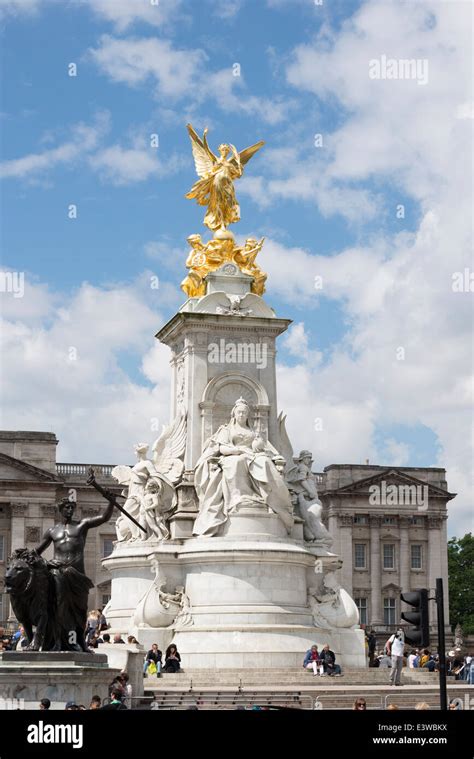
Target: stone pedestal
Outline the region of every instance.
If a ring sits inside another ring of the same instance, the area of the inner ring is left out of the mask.
[[[128,672],[129,678],[129,683],[132,687],[132,698],[143,696],[144,691],[143,684],[143,667],[146,651],[142,648],[135,645],[121,644],[104,644],[99,645],[100,654],[107,657],[109,667],[115,670]],[[136,705],[132,700],[132,707]]]
[[[64,709],[66,703],[71,700],[88,708],[92,695],[98,695],[103,699],[108,697],[108,686],[121,669],[109,667],[107,656],[103,654],[71,652],[31,652],[9,651],[0,653],[0,703],[3,708],[15,708],[38,709],[41,698],[48,698],[52,703],[52,708]]]
[[[210,313],[195,313],[179,312],[160,330],[157,337],[172,349],[173,391],[171,418],[175,417],[180,403],[184,403],[187,411],[187,438],[184,462],[187,472],[193,469],[203,449],[204,442],[215,432],[220,425],[228,421],[232,407],[238,397],[242,396],[252,405],[253,415],[251,420],[274,445],[278,443],[275,359],[276,355],[275,339],[288,328],[290,321],[272,316],[261,317],[251,316],[243,317]]]
[[[193,537],[193,525],[200,509],[193,481],[194,470],[208,440],[221,426],[228,423],[237,398],[243,398],[248,406],[248,426],[261,437],[274,461],[291,464],[291,448],[278,413],[276,378],[276,340],[288,327],[291,321],[279,318],[262,298],[250,292],[251,278],[241,274],[234,264],[207,276],[207,295],[191,299],[158,333],[156,337],[170,348],[173,373],[171,420],[183,408],[186,413],[186,441],[183,455],[184,475],[176,490],[177,508],[169,520],[171,539],[160,542],[152,539],[116,543],[114,551],[103,563],[112,576],[111,600],[105,611],[113,632],[135,635],[146,649],[155,641],[163,652],[172,641],[177,645],[185,668],[238,668],[299,666],[308,647],[328,643],[343,666],[366,666],[363,631],[351,628],[355,614],[346,614],[337,592],[324,584],[324,575],[341,565],[339,559],[321,544],[304,542],[302,519],[296,518],[290,535],[285,525],[291,524],[289,492],[279,515],[265,503],[278,504],[274,498],[249,498],[236,499],[213,536]],[[317,597],[323,597],[330,617],[314,613]],[[319,629],[314,622],[322,625],[331,617],[331,630]]]
[[[244,508],[232,514],[221,537],[191,537],[179,542],[175,541],[117,544],[114,553],[104,562],[112,575],[112,600],[107,610],[107,617],[114,631],[133,634],[147,650],[155,641],[163,652],[172,641],[177,644],[185,668],[238,668],[299,666],[306,650],[315,643],[319,646],[329,643],[341,665],[362,667],[366,664],[363,631],[354,629],[325,630],[315,626],[308,598],[308,587],[321,588],[324,574],[339,565],[338,557],[321,547],[303,542],[301,520],[297,520],[290,537],[278,516],[262,508]],[[172,594],[177,586],[183,586],[189,603],[189,616],[183,621],[176,618],[177,606],[167,610],[159,607],[159,590],[161,586]],[[147,613],[143,612],[143,597],[149,598]]]

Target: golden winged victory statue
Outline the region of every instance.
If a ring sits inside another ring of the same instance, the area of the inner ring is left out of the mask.
[[[187,127],[191,140],[192,150],[197,173],[200,178],[186,195],[187,199],[195,199],[199,205],[207,206],[207,211],[203,223],[214,232],[225,228],[230,224],[240,220],[240,209],[235,196],[234,181],[242,176],[243,168],[253,155],[263,146],[265,142],[261,141],[243,150],[239,153],[233,144],[222,144],[218,146],[219,158],[211,150],[207,141],[207,129],[205,127],[202,140],[198,135],[190,123]]]
[[[263,295],[266,275],[255,262],[255,257],[262,247],[264,238],[259,242],[253,238],[248,238],[244,246],[238,247],[234,241],[234,236],[227,226],[240,220],[240,208],[235,195],[234,181],[243,175],[243,168],[254,154],[265,144],[263,140],[239,152],[234,145],[225,143],[218,146],[219,157],[214,154],[208,145],[207,136],[208,128],[204,129],[203,138],[200,137],[189,123],[187,127],[191,140],[192,150],[197,173],[200,178],[186,195],[187,199],[195,199],[199,205],[208,206],[203,223],[214,233],[213,238],[205,244],[197,233],[186,238],[192,247],[185,265],[190,271],[181,286],[190,298],[203,296],[206,292],[205,278],[209,272],[215,271],[226,262],[232,262],[238,266],[241,271],[253,277],[252,292],[259,295]]]

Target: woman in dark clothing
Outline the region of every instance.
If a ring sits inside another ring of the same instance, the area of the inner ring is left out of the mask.
[[[176,645],[172,644],[167,648],[165,655],[165,664],[163,672],[172,673],[177,673],[180,669],[180,664],[181,658],[177,650]]]

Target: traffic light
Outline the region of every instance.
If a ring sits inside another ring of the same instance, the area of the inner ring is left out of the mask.
[[[405,612],[401,614],[401,618],[415,627],[405,630],[405,639],[406,643],[422,648],[428,646],[430,637],[429,632],[429,614],[428,589],[420,589],[412,592],[401,593],[400,597],[402,601],[415,608],[413,611]]]

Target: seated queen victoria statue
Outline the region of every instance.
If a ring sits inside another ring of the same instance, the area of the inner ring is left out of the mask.
[[[289,533],[294,523],[291,498],[287,487],[273,460],[280,458],[278,452],[249,426],[249,405],[243,398],[239,398],[233,407],[229,423],[222,425],[206,443],[202,454],[195,468],[194,483],[199,501],[199,514],[195,522],[193,533],[198,536],[215,536],[227,521],[232,510],[243,507],[268,507],[280,517]]]

